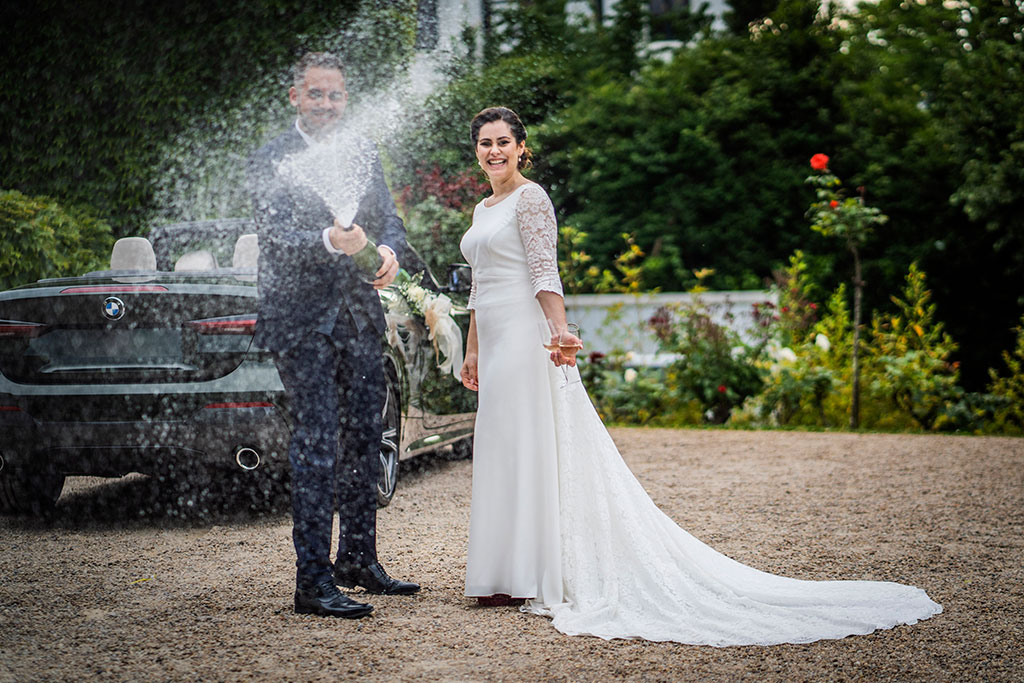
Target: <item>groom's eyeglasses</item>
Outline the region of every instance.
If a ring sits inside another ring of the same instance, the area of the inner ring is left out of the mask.
[[[307,92],[306,96],[310,99],[317,100],[322,99],[324,95],[323,91],[316,89],[312,89]],[[338,102],[343,100],[345,96],[344,91],[332,91],[327,97],[333,102]]]

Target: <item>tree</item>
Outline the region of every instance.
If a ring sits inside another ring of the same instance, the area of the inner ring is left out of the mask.
[[[728,0],[730,10],[724,14],[723,19],[729,31],[737,35],[746,35],[750,25],[770,15],[779,4],[779,0]]]
[[[834,72],[841,109],[836,127],[850,142],[843,147],[842,173],[854,187],[870,180],[872,202],[885,210],[893,226],[885,243],[868,248],[868,279],[894,287],[908,263],[916,261],[931,275],[936,299],[953,336],[960,341],[961,379],[966,389],[981,390],[987,380],[987,369],[1014,338],[1009,331],[1024,310],[1022,291],[1006,284],[1024,280],[1024,183],[1020,183],[1021,142],[1024,138],[1024,94],[1018,84],[1022,81],[1024,6],[1007,0],[920,3],[884,0],[848,15]],[[868,307],[887,306],[884,297],[868,295]],[[977,301],[985,301],[984,319],[979,321]]]

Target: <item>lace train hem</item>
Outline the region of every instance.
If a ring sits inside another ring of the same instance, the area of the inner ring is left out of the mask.
[[[551,607],[539,605],[529,600],[520,608],[521,612],[542,616],[551,619],[553,628],[566,635],[599,637],[604,640],[644,640],[654,642],[675,642],[688,645],[717,647],[768,646],[784,644],[803,644],[826,640],[837,640],[852,636],[865,635],[903,625],[913,625],[943,612],[942,606],[928,598],[924,591],[920,591],[924,601],[918,610],[900,615],[889,615],[888,619],[870,623],[850,624],[812,633],[778,633],[762,638],[737,636],[733,637],[717,636],[709,634],[685,633],[658,628],[630,628],[609,619],[590,621],[586,616],[573,613],[570,604],[565,603]]]

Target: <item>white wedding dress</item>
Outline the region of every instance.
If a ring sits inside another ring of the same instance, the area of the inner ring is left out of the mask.
[[[475,310],[479,349],[479,400],[475,436],[470,532],[465,595],[484,596],[501,593],[530,599],[523,609],[551,617],[553,625],[565,634],[667,641],[718,646],[812,642],[914,623],[942,611],[921,589],[889,582],[855,581],[806,581],[768,574],[729,559],[687,533],[657,508],[625,464],[580,383],[564,384],[561,370],[553,366],[541,344],[540,324],[545,318],[534,295],[541,290],[562,293],[556,261],[556,225],[550,200],[540,186],[529,182],[492,207],[479,203],[460,248],[474,270],[470,307]],[[572,367],[570,380],[579,378]]]

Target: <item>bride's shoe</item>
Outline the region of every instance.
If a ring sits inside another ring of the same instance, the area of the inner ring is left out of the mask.
[[[522,606],[525,602],[526,598],[514,598],[507,594],[499,594],[484,597],[482,596],[477,598],[479,606],[488,607],[511,606]]]

